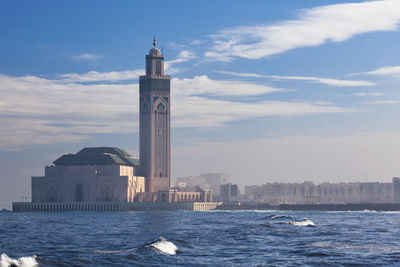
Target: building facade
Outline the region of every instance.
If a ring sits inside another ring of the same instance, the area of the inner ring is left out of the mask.
[[[164,74],[164,57],[156,46],[156,42],[154,39],[153,47],[146,56],[146,75],[140,77],[139,85],[140,97],[139,103],[140,111],[140,160],[141,158],[140,172],[142,176],[146,177],[146,192],[156,192],[160,190],[169,190],[170,184],[170,164],[170,107],[171,103],[170,94],[170,77]]]
[[[32,177],[32,202],[130,202],[134,201],[136,194],[145,191],[145,178],[140,176],[136,176],[139,161],[131,157],[128,153],[121,149],[108,147],[95,147],[93,148],[85,148],[75,154],[67,154],[54,161],[54,166],[45,166],[45,175],[41,177]]]
[[[229,183],[228,184],[224,184],[220,186],[220,200],[226,203],[227,202],[233,201],[237,199],[240,194],[237,184],[233,184]]]
[[[192,188],[188,191],[179,190],[173,189],[155,192],[137,193],[134,202],[194,202],[213,202],[213,196],[211,190],[205,190],[199,187],[195,188]]]

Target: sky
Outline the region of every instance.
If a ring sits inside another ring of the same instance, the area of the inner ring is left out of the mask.
[[[144,74],[145,56],[151,48],[154,34],[165,57],[166,73],[171,75],[172,178],[210,172],[228,173],[233,181],[241,186],[277,182],[301,182],[306,180],[316,182],[391,182],[392,177],[400,175],[400,52],[400,0],[360,1],[312,0],[250,1],[225,0],[181,1],[9,1],[0,1],[0,208],[30,196],[30,177],[44,175],[44,168],[64,153],[75,153],[86,146],[110,146],[122,148],[139,157],[138,76]]]

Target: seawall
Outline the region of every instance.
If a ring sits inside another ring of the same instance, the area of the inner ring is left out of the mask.
[[[218,210],[275,210],[290,211],[288,210],[297,211],[362,211],[366,210],[383,211],[400,211],[400,203],[359,203],[337,204],[279,204],[275,205],[269,204],[249,204],[241,203],[240,205],[237,203],[225,203],[217,207]]]
[[[400,203],[359,203],[355,204],[296,204],[298,205],[292,204],[283,204],[279,205],[279,210],[286,210],[309,211],[362,211],[366,210],[383,211],[400,211]]]
[[[49,202],[43,203],[21,202],[12,202],[12,210],[16,212],[59,212],[80,211],[103,212],[133,211],[158,210],[176,210],[180,209],[197,211],[208,210],[213,210],[223,203],[219,202],[174,202],[170,203],[164,202]]]

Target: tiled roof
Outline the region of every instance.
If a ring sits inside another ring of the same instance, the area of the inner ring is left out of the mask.
[[[75,165],[118,165],[139,166],[139,159],[133,157],[128,153],[122,149],[111,147],[88,147],[90,148],[85,148],[75,154],[66,154],[62,156],[53,162],[56,165],[64,166]]]

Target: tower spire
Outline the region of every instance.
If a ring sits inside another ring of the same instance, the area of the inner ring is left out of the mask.
[[[155,48],[157,44],[155,35],[154,34],[153,45],[154,49]]]

